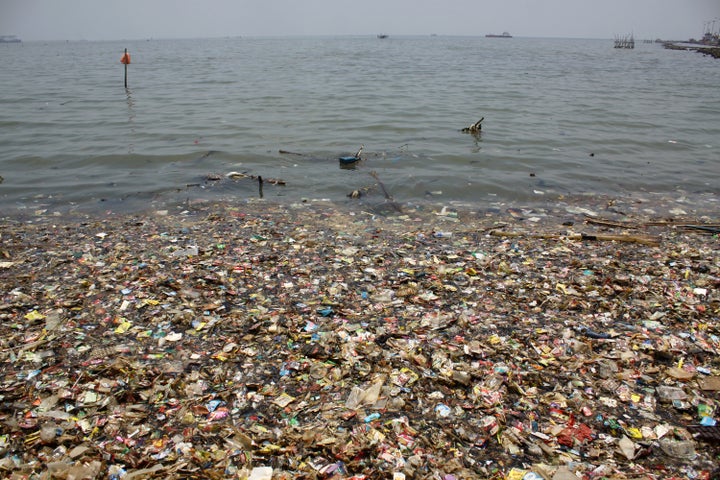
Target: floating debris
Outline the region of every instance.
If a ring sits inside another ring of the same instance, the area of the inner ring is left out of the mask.
[[[358,151],[354,155],[350,156],[342,156],[338,159],[341,166],[348,166],[353,165],[362,160],[361,155],[365,145],[361,145]]]
[[[480,133],[482,129],[482,125],[481,124],[484,119],[484,117],[481,118],[481,119],[467,127],[466,127],[461,130],[463,133],[467,133],[476,134]]]

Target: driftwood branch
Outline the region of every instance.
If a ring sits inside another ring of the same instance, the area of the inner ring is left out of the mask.
[[[678,225],[679,228],[690,230],[697,230],[714,234],[720,234],[720,225],[706,225]]]
[[[660,240],[656,237],[641,235],[619,235],[597,234],[589,234],[581,233],[564,235],[560,234],[527,233],[521,232],[509,232],[497,230],[492,230],[489,235],[504,237],[521,237],[532,238],[555,239],[581,240],[594,241],[612,241],[642,244],[652,246],[659,246]]]
[[[691,223],[686,220],[672,220],[645,222],[637,224],[633,224],[628,222],[623,222],[613,221],[592,216],[586,214],[585,222],[589,224],[593,224],[607,227],[629,229],[636,229],[650,227],[663,227],[679,228],[687,230],[693,230],[711,233],[712,234],[720,233],[720,224],[716,223]]]
[[[258,181],[259,185],[265,183],[275,185],[281,185],[283,186],[287,184],[284,180],[275,178],[269,178],[263,179],[262,176],[248,174],[244,172],[231,171],[224,175],[231,180],[244,179],[248,179]]]
[[[609,227],[631,229],[636,229],[640,227],[626,222],[618,222],[595,217],[586,214],[585,219],[586,223],[592,224]]]
[[[280,149],[279,152],[281,154],[293,155],[298,156],[304,156],[304,154],[290,151]]]

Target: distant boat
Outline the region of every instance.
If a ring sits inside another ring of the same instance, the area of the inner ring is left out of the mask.
[[[21,39],[14,35],[0,35],[0,43],[21,43]]]
[[[506,31],[499,35],[497,34],[488,34],[484,36],[487,38],[512,38],[512,37],[509,32]]]
[[[377,37],[379,39],[384,39],[388,38],[388,35],[386,34],[378,34]]]

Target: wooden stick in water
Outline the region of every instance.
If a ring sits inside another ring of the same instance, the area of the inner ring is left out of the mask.
[[[386,199],[390,201],[393,206],[398,212],[402,212],[400,206],[395,202],[393,198],[388,192],[385,186],[378,176],[376,172],[373,171],[369,174],[375,179],[382,190]]]

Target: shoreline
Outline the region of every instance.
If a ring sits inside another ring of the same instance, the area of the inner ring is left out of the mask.
[[[712,46],[708,45],[696,44],[673,42],[667,42],[663,44],[664,49],[677,50],[682,50],[693,51],[707,55],[717,59],[720,58],[720,46]]]
[[[404,205],[401,213],[388,208],[347,211],[322,202],[296,205],[198,202],[140,214],[37,211],[4,219],[0,235],[1,349],[0,471],[10,478],[30,475],[84,478],[389,478],[530,478],[562,478],[574,474],[609,477],[714,475],[720,446],[694,425],[720,417],[720,250],[716,231],[693,228],[717,226],[717,209],[694,211],[691,204],[590,198],[539,208],[506,207],[489,210]]]
[[[604,212],[616,217],[670,218],[675,217],[716,217],[720,211],[720,196],[713,191],[691,192],[680,190],[652,192],[644,191],[617,193],[559,194],[537,194],[534,199],[516,200],[489,197],[483,200],[469,201],[429,196],[425,199],[398,200],[377,185],[371,193],[359,189],[348,193],[344,199],[319,198],[311,196],[296,199],[268,198],[199,192],[193,195],[187,192],[150,198],[96,201],[83,203],[64,201],[51,197],[38,197],[27,203],[13,206],[6,204],[0,220],[17,221],[67,221],[132,216],[146,216],[183,214],[188,215],[211,208],[238,208],[253,212],[269,208],[277,212],[301,212],[306,209],[351,214],[373,214],[381,216],[403,213],[426,215],[445,210],[460,212],[481,217],[503,215],[514,209],[523,211],[541,218],[558,219],[584,210],[598,216]]]

